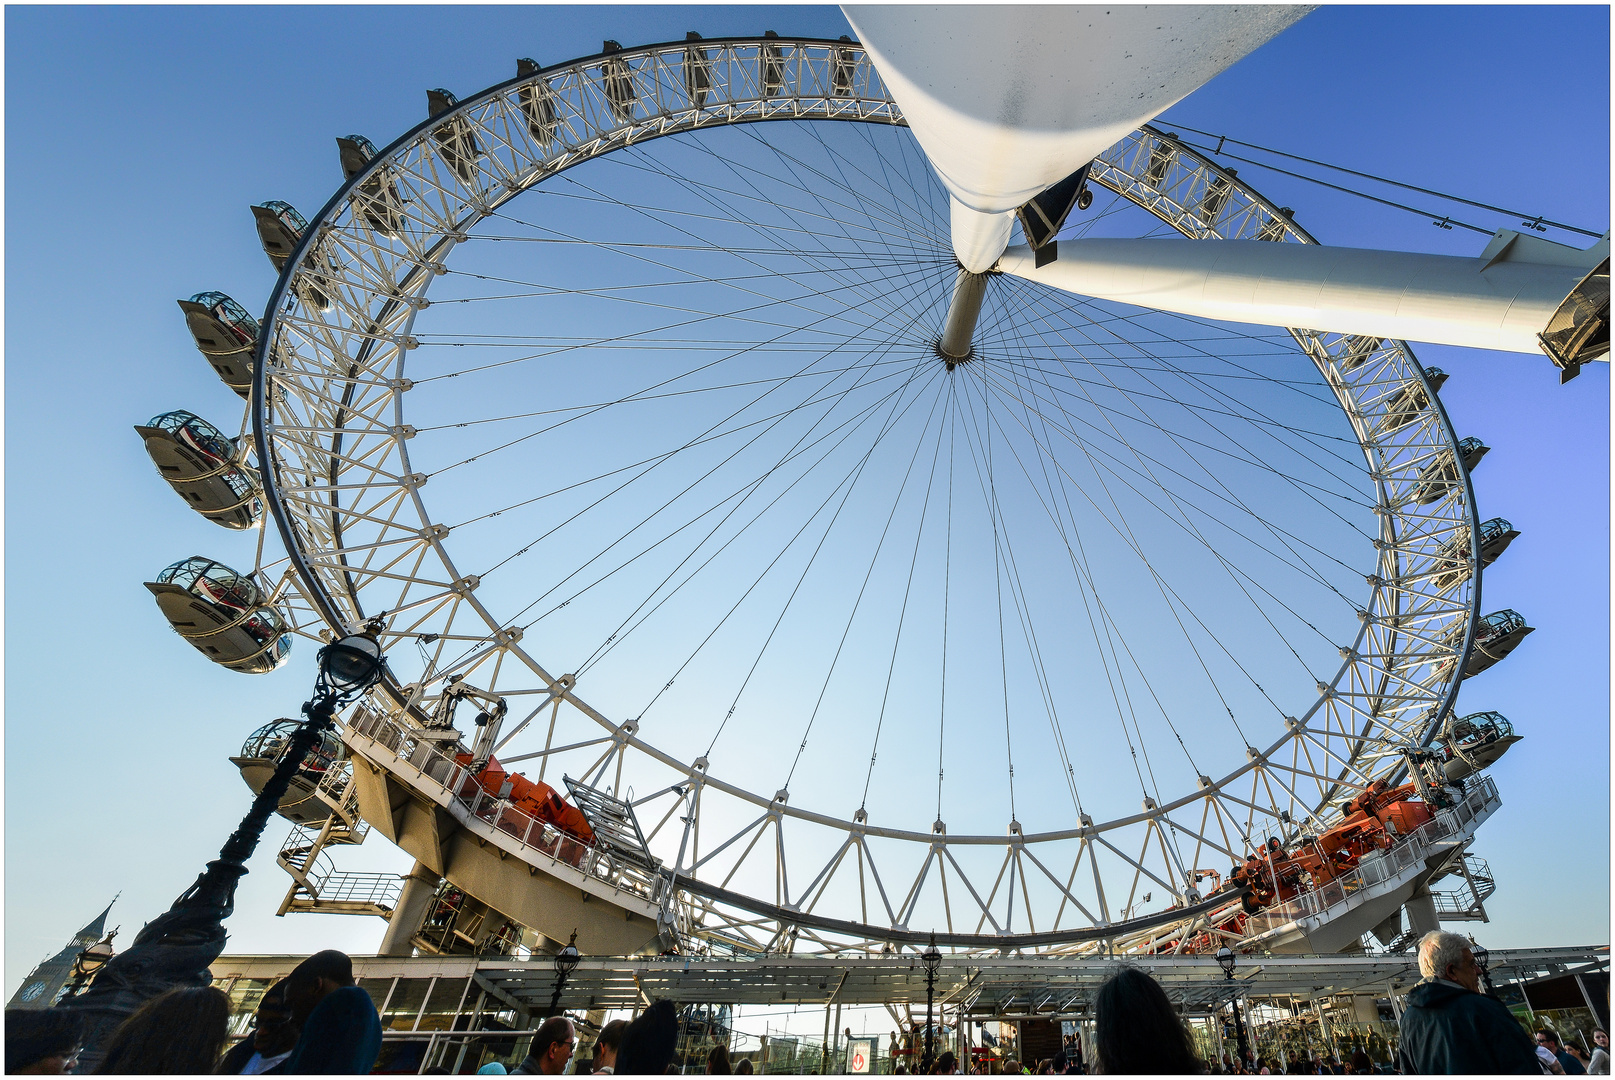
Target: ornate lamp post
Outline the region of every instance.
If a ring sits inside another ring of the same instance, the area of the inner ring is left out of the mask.
[[[1489,951],[1475,941],[1471,935],[1471,951],[1477,966],[1481,982],[1487,995],[1496,997],[1495,989],[1489,974],[1488,962],[1489,958]]]
[[[382,624],[373,619],[362,633],[345,636],[319,650],[315,698],[302,706],[306,718],[291,735],[277,768],[217,857],[171,907],[143,928],[129,949],[104,962],[86,991],[64,1001],[63,1007],[81,1010],[86,1020],[85,1052],[81,1059],[83,1071],[91,1071],[99,1063],[101,1042],[145,1001],[177,986],[206,986],[212,981],[208,966],[221,954],[227,936],[222,924],[233,912],[234,892],[266,824],[310,750],[333,722],[336,710],[382,680],[385,663],[377,639]]]
[[[72,978],[68,990],[68,997],[77,995],[83,987],[114,955],[112,941],[118,931],[114,929],[101,940],[85,948],[75,958],[72,970]]]
[[[919,955],[926,974],[927,1003],[924,1054],[921,1071],[928,1075],[934,1062],[933,1047],[934,1030],[933,1025],[933,1011],[934,989],[937,972],[943,957],[937,948],[934,930],[930,936],[928,948]]]
[[[1236,963],[1236,955],[1225,945],[1216,952],[1216,959],[1230,985],[1230,1003],[1234,1016],[1236,1031],[1236,1042],[1237,1050],[1242,1062],[1248,1065],[1250,1061],[1249,1045],[1237,998],[1237,992],[1233,986],[1234,971]]]
[[[557,975],[557,980],[550,1004],[549,1016],[559,1015],[559,1002],[567,981],[580,962],[581,956],[575,944],[577,930],[573,930],[568,944],[560,949],[554,957],[554,964]]]

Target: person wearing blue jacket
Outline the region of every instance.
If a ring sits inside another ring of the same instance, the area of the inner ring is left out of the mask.
[[[374,1003],[367,992],[355,984],[350,957],[336,950],[324,950],[306,959],[287,978],[287,999],[296,1015],[303,1017],[299,1039],[289,1058],[271,1071],[282,1074],[369,1074],[378,1057],[381,1046],[381,1023]]]

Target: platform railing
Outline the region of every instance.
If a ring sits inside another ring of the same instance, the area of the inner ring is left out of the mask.
[[[459,763],[434,740],[422,738],[419,733],[397,721],[360,708],[351,715],[347,728],[379,744],[420,772],[422,779],[435,783],[472,816],[511,837],[522,849],[524,860],[536,866],[542,859],[564,863],[612,888],[628,892],[650,903],[660,902],[662,882],[661,875],[594,846],[520,810],[508,800],[489,794],[470,770]]]
[[[1462,799],[1452,806],[1437,811],[1433,818],[1417,829],[1399,838],[1386,850],[1364,857],[1354,869],[1318,888],[1297,895],[1284,903],[1270,906],[1248,920],[1245,931],[1249,937],[1281,928],[1299,920],[1324,915],[1337,906],[1351,904],[1358,896],[1400,876],[1412,866],[1425,862],[1442,845],[1456,837],[1467,838],[1472,832],[1471,824],[1501,803],[1495,784],[1488,776],[1470,784]]]

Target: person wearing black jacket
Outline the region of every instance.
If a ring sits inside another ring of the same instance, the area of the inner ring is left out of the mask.
[[[1407,996],[1401,1023],[1401,1049],[1416,1074],[1540,1074],[1533,1042],[1507,1007],[1494,998],[1479,992],[1479,969],[1468,941],[1456,934],[1433,930],[1421,939],[1418,952],[1422,980]]]

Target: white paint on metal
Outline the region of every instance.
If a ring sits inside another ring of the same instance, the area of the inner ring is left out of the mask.
[[[1218,6],[846,5],[843,10],[953,200],[954,252],[968,271],[985,272],[1007,242],[1013,211],[1099,154],[1299,19],[1309,8],[1298,6]]]
[[[1103,239],[1061,241],[1056,260],[1038,268],[1028,247],[1007,250],[996,268],[1012,275],[1077,294],[1219,320],[1530,353],[1540,352],[1537,336],[1587,270],[1608,254],[1608,238],[1586,252],[1503,232],[1476,258],[1241,240],[1222,241]]]

